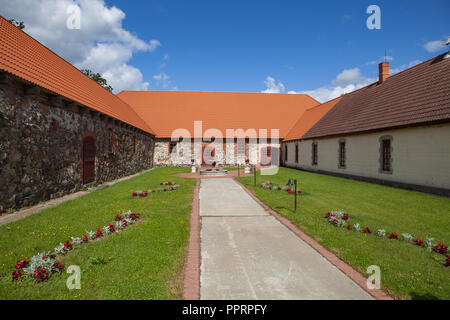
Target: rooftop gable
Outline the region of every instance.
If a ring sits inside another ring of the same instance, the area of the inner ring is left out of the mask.
[[[220,130],[225,138],[227,129],[244,129],[255,129],[258,133],[260,129],[267,129],[267,136],[270,137],[270,129],[279,129],[279,134],[281,138],[285,136],[298,118],[310,107],[319,103],[308,95],[292,94],[243,93],[227,92],[200,92],[166,91],[123,91],[117,95],[130,105],[146,122],[151,123],[158,138],[170,138],[174,130],[180,128],[188,129],[193,138],[194,121],[202,121],[203,131],[214,128]]]
[[[324,103],[318,105],[308,109],[298,120],[290,131],[289,131],[284,140],[289,141],[301,139],[304,134],[310,129],[330,110],[343,98],[339,97]]]
[[[308,139],[328,136],[348,134],[422,124],[446,121],[450,121],[450,58],[443,59],[444,54],[438,56],[391,76],[381,83],[377,82],[343,96],[341,100],[301,138]]]

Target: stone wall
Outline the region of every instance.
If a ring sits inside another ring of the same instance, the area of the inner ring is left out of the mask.
[[[152,166],[154,140],[152,135],[92,110],[61,99],[56,103],[50,103],[52,97],[51,93],[40,92],[34,95],[26,95],[26,86],[16,79],[6,84],[0,84],[0,178],[2,182],[0,186],[0,213],[9,208],[16,209],[35,204],[40,201],[75,192],[83,188],[82,139],[84,135],[94,136],[96,140],[95,175],[95,182],[102,182],[115,179]],[[108,152],[106,138],[108,128],[113,129],[114,153]],[[135,154],[132,141],[136,141],[136,152]]]
[[[214,160],[217,165],[231,167],[239,165],[245,165],[246,155],[236,155],[236,142],[226,143],[213,142],[211,143],[195,143],[182,141],[177,143],[175,150],[176,153],[172,156],[169,152],[169,145],[171,140],[168,138],[157,138],[155,145],[155,153],[154,160],[156,166],[191,166],[192,164],[191,159],[194,158],[196,167],[202,164],[202,145],[212,145],[215,149],[215,155]],[[269,143],[247,142],[248,159],[251,165],[260,165],[261,159],[261,149],[270,146],[275,149],[279,149],[279,142]]]

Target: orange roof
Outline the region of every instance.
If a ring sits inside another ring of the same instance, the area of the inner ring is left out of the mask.
[[[16,76],[85,106],[122,121],[142,130],[153,134],[152,129],[134,112],[132,108],[116,96],[89,78],[76,68],[30,36],[16,27],[0,15],[0,68]]]
[[[285,139],[287,141],[292,140],[296,140],[301,139],[303,135],[307,132],[331,109],[343,98],[339,97],[325,103],[315,106],[307,110],[298,120],[292,129],[290,130]]]
[[[225,138],[227,129],[256,129],[257,133],[262,129],[267,129],[267,136],[270,137],[270,129],[279,129],[279,134],[281,138],[285,136],[298,118],[310,107],[319,103],[308,95],[291,94],[245,93],[221,92],[192,92],[170,91],[123,91],[117,95],[130,105],[147,123],[151,123],[157,137],[164,138],[170,138],[173,131],[178,128],[188,129],[193,137],[194,120],[202,121],[203,132],[208,129],[213,128],[219,129]]]

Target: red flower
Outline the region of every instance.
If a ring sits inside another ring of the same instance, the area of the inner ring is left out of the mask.
[[[88,237],[85,235],[83,235],[81,239],[83,242],[88,242]]]
[[[98,228],[95,236],[98,237],[96,238],[103,236],[103,234],[101,230],[99,229]]]
[[[367,227],[363,230],[363,233],[367,233],[372,234],[372,230]]]
[[[399,236],[397,233],[393,232],[389,235],[389,239],[398,239],[398,235]]]
[[[163,185],[163,182],[161,182],[160,185]]]
[[[449,267],[450,265],[450,257],[449,255],[446,259],[446,267]]]
[[[349,224],[347,227],[347,230],[352,230],[352,228]]]
[[[413,241],[416,245],[421,246],[425,243],[424,242],[422,239],[418,238],[417,239]]]
[[[327,212],[324,218],[328,218],[332,215],[331,214],[330,212]]]
[[[116,218],[115,216],[115,221],[119,221],[123,218],[121,218],[121,214],[117,214]]]
[[[168,182],[168,185],[172,185],[172,182]]]
[[[278,186],[278,188],[276,189],[281,190],[282,188]]]
[[[298,190],[298,193],[301,194],[303,192],[300,190]]]
[[[285,189],[289,192],[291,191],[291,188],[289,188]]]
[[[57,261],[56,261],[53,266],[55,268],[59,270],[60,272],[64,267],[64,266],[61,262]]]
[[[137,197],[137,192],[132,192],[132,196],[135,197]]]
[[[16,270],[12,272],[12,278],[13,282],[14,280],[18,280],[22,275],[22,271],[20,270]]]
[[[447,254],[448,250],[448,247],[442,243],[439,243],[438,245],[434,247],[435,251],[441,254]]]
[[[271,185],[268,189],[272,190],[273,189]]]
[[[164,188],[164,192],[167,192],[167,190],[168,189]]]
[[[107,226],[109,230],[111,233],[115,232],[115,229],[113,225],[112,224],[108,224],[108,226]]]
[[[67,241],[64,242],[64,247],[70,250],[71,248],[72,250],[72,246],[71,242]]]
[[[342,220],[348,220],[349,219],[349,215],[346,213],[342,216]]]

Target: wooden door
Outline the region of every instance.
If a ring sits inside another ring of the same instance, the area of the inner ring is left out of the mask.
[[[83,155],[82,153],[83,161],[83,184],[91,182],[95,180],[95,160],[96,150],[95,139],[91,136],[87,136],[82,140],[83,148]]]

